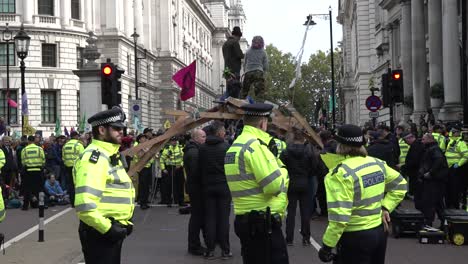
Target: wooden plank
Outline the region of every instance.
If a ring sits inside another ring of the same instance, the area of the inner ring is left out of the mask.
[[[186,112],[182,110],[178,110],[164,109],[163,112],[164,114],[174,116],[189,116],[189,113]]]
[[[323,144],[320,138],[310,126],[306,120],[292,105],[288,105],[287,108],[289,110],[291,114],[299,123],[306,131],[309,135],[311,139],[323,149]]]
[[[239,108],[241,108],[241,106],[247,104],[248,102],[244,100],[242,100],[235,98],[231,97],[228,97],[226,100],[227,103],[235,106]]]
[[[204,112],[200,113],[200,115],[201,118],[221,119],[232,119],[237,120],[242,118],[244,116],[240,114],[229,113],[215,112]]]

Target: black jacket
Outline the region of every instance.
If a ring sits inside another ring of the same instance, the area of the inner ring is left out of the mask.
[[[287,168],[290,179],[289,187],[288,191],[292,192],[307,191],[309,178],[313,177],[312,176],[313,170],[317,168],[318,162],[316,157],[312,151],[310,147],[302,144],[289,144],[285,150],[281,153],[280,158]]]
[[[389,167],[395,168],[395,167],[399,160],[395,160],[395,156],[394,154],[395,152],[393,144],[388,140],[382,139],[384,140],[379,139],[371,143],[367,150],[368,154],[373,157],[380,159],[386,162]]]
[[[201,157],[199,162],[203,187],[205,188],[211,185],[220,184],[227,184],[224,168],[224,158],[229,146],[222,138],[214,136],[207,136],[205,144],[200,147],[200,157]]]
[[[424,145],[419,139],[416,139],[410,146],[405,160],[405,164],[402,166],[401,170],[405,175],[412,176],[417,176],[423,155],[425,150]]]
[[[419,177],[425,181],[439,181],[443,182],[448,180],[448,166],[447,161],[443,153],[439,147],[437,141],[429,144],[425,144],[425,150],[421,161],[421,165],[419,169]],[[424,175],[429,172],[429,177],[424,177]]]
[[[183,160],[187,178],[186,182],[187,188],[187,193],[199,190],[201,186],[201,180],[199,164],[199,149],[200,145],[197,142],[190,140],[183,150],[184,152]]]
[[[395,160],[396,164],[398,164],[400,153],[400,149],[399,145],[398,140],[394,134],[390,133],[383,139],[389,140],[388,141],[392,144],[393,148],[393,156]]]
[[[244,57],[244,55],[240,47],[239,40],[232,36],[231,35],[223,45],[222,48],[223,55],[225,62],[225,69],[226,67],[230,69],[232,73],[240,74],[241,66],[241,61]]]
[[[5,164],[1,171],[6,172],[15,171],[17,170],[17,166],[16,161],[13,155],[13,150],[10,146],[9,150],[7,150],[6,146],[2,146],[1,149],[4,153],[5,157]]]

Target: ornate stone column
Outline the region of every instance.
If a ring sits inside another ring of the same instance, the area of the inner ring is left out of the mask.
[[[413,91],[414,107],[413,120],[418,120],[420,115],[426,112],[429,105],[429,94],[428,87],[426,87],[427,75],[426,53],[426,49],[424,9],[424,0],[411,0],[411,15],[412,19],[411,23],[412,35],[412,63],[413,83],[412,81]]]
[[[23,8],[23,23],[26,24],[31,24],[33,21],[34,5],[28,0],[23,0],[23,4],[22,2]]]
[[[138,39],[138,44],[143,44],[145,38],[143,30],[143,9],[142,0],[135,0],[134,3],[134,10],[135,26],[137,34],[141,35],[140,36]]]
[[[444,84],[444,100],[445,102],[440,114],[440,118],[445,121],[454,120],[458,120],[458,115],[462,112],[461,101],[461,73],[459,37],[459,26],[458,19],[457,0],[444,0],[442,5],[443,19],[443,62],[444,72],[443,76]]]
[[[441,0],[429,0],[428,4],[429,44],[429,69],[430,87],[431,87],[437,84],[443,84],[442,39],[442,9]],[[439,99],[431,98],[430,105],[434,112],[436,120],[443,102]]]
[[[60,9],[61,25],[64,26],[68,26],[70,25],[71,11],[71,0],[61,0],[60,3]]]
[[[404,87],[404,96],[407,97],[413,95],[412,81],[413,77],[412,70],[412,49],[411,20],[411,1],[407,0],[401,0],[401,12],[400,33],[401,61],[402,69],[404,73],[403,83]],[[409,107],[404,107],[404,119],[407,120],[412,111]]]
[[[129,0],[125,1],[125,8],[124,12],[125,16],[125,34],[128,35],[126,36],[130,38],[134,31],[134,22],[135,18],[134,16],[133,1],[132,1]]]

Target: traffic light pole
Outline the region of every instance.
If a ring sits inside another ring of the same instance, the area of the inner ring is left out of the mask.
[[[394,127],[394,118],[393,120],[394,112],[394,103],[393,96],[391,95],[389,98],[389,111],[390,125],[390,129],[393,133]],[[387,81],[391,81],[392,79],[392,69],[390,68],[387,69],[388,73],[388,77]],[[389,87],[392,87],[390,84]],[[390,91],[390,94],[393,94],[391,93]]]

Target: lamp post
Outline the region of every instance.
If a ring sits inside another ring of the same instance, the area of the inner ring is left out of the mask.
[[[330,5],[329,9],[329,13],[327,14],[311,14],[307,16],[307,19],[304,25],[306,26],[311,25],[316,25],[316,23],[311,19],[315,16],[317,16],[322,18],[326,20],[328,19],[330,24],[330,36],[331,68],[331,90],[332,112],[332,128],[335,128],[336,120],[335,91],[335,85],[334,58],[333,37],[332,14],[332,10]]]
[[[9,102],[10,96],[10,91],[9,72],[10,60],[9,47],[9,43],[12,39],[12,32],[8,27],[9,23],[6,23],[6,27],[4,31],[2,33],[3,41],[6,42],[6,82],[7,87],[6,98],[5,102],[7,107],[7,134],[10,135],[10,117],[11,111]]]
[[[21,85],[22,107],[22,134],[24,134],[24,115],[27,114],[25,108],[27,103],[25,87],[25,66],[24,59],[27,57],[30,43],[30,39],[31,39],[24,30],[24,27],[22,23],[20,30],[16,35],[14,38],[17,56],[21,59],[20,65],[21,77]]]
[[[135,99],[137,100],[139,99],[138,94],[139,96],[138,89],[139,85],[138,78],[138,60],[142,59],[146,59],[146,54],[147,50],[145,48],[144,53],[144,57],[142,58],[138,58],[138,48],[137,44],[138,38],[141,36],[136,32],[136,28],[134,28],[134,33],[130,36],[133,38],[134,42],[134,53],[135,75],[134,80],[135,78]]]
[[[225,87],[224,83],[221,83],[220,85],[221,93],[221,97],[225,96],[224,95],[224,87]]]

